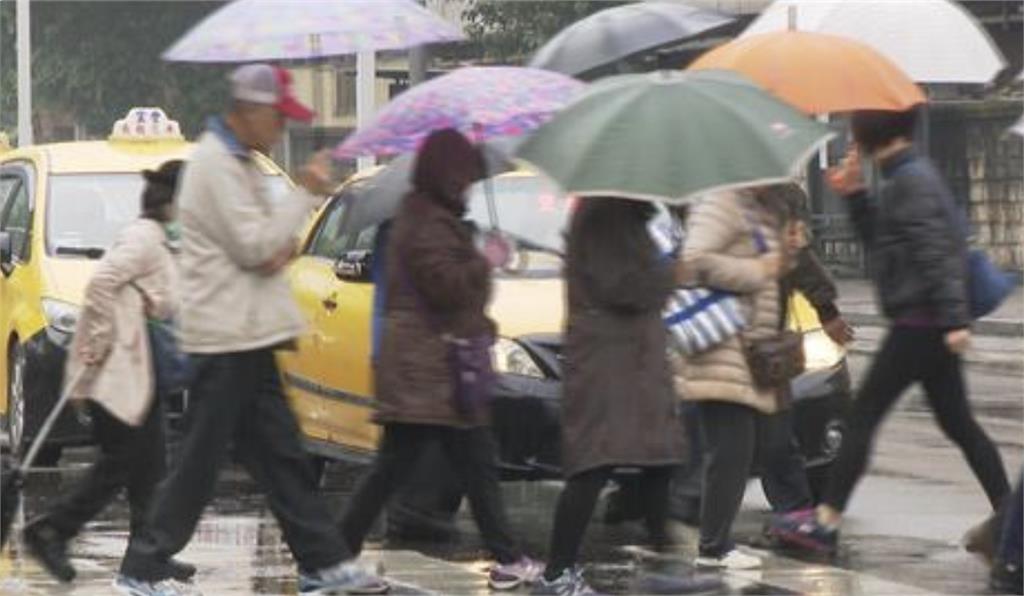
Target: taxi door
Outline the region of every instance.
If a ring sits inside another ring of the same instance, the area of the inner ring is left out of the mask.
[[[311,234],[311,239],[290,270],[293,291],[310,325],[310,331],[300,340],[298,352],[284,356],[285,382],[304,431],[309,437],[328,442],[342,451],[361,453],[376,449],[376,429],[370,420],[373,408],[369,349],[373,291],[372,283],[342,281],[335,275],[335,263],[358,240],[358,236],[342,233],[346,202],[339,196],[327,206]]]
[[[36,205],[33,194],[39,186],[36,176],[37,167],[27,161],[18,160],[0,165],[0,194],[5,195],[0,206],[0,230],[10,241],[10,258],[0,266],[0,324],[2,359],[0,363],[3,379],[4,411],[9,440],[20,441],[27,411],[23,393],[24,386],[22,382],[10,383],[11,378],[18,379],[24,372],[25,355],[20,343],[31,339],[26,336],[17,337],[17,342],[11,341],[17,334],[18,316],[26,313],[25,307],[32,297],[38,298],[39,274],[30,264],[34,256],[37,262],[41,255],[33,255],[33,231],[41,231],[41,226],[34,230],[33,219]],[[12,389],[19,394],[12,397]]]
[[[379,428],[370,420],[374,411],[373,368],[371,360],[374,286],[365,267],[359,275],[339,277],[335,271],[336,258],[328,265],[329,283],[325,284],[326,293],[320,299],[320,328],[322,332],[322,377],[329,393],[324,401],[324,422],[332,443],[359,452],[376,450]],[[367,253],[373,249],[376,231],[375,226],[348,236],[338,238],[338,245],[345,247],[340,256]]]

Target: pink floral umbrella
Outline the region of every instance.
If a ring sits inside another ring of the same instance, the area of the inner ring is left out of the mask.
[[[446,128],[457,129],[479,142],[495,137],[522,135],[539,127],[577,95],[586,85],[570,77],[554,72],[531,68],[507,67],[464,67],[408,90],[385,106],[368,126],[353,133],[335,151],[335,158],[344,159],[365,155],[391,155],[415,151],[423,140],[433,131]]]
[[[186,62],[243,62],[311,59],[356,53],[363,50],[397,50],[425,44],[460,40],[465,38],[458,28],[411,0],[235,0],[212,14],[189,31],[163,54],[164,60]]]

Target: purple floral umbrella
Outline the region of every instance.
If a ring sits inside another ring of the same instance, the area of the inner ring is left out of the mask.
[[[243,62],[310,59],[356,53],[363,50],[397,50],[425,44],[460,40],[465,38],[458,28],[411,0],[236,0],[213,13],[189,31],[163,54],[164,60],[186,62]]]
[[[531,68],[506,66],[502,67],[464,67],[408,90],[385,106],[370,125],[351,134],[335,151],[335,158],[344,159],[365,155],[391,155],[415,151],[423,140],[433,131],[450,127],[459,130],[477,142],[500,136],[518,136],[536,129],[577,95],[586,85],[570,77],[554,72]]]

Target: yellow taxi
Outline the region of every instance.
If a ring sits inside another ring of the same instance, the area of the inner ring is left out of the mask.
[[[138,216],[144,180],[139,173],[171,159],[186,159],[192,146],[181,135],[178,124],[158,108],[134,108],[114,126],[108,140],[44,144],[0,152],[0,382],[0,411],[5,443],[15,454],[28,444],[57,399],[63,372],[66,348],[73,332],[84,291],[96,263],[122,227]],[[90,430],[70,412],[61,417],[37,463],[55,464],[63,446],[88,442]],[[291,183],[268,158],[261,163],[271,183],[284,190]]]

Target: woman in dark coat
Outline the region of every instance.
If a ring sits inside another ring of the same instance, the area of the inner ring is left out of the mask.
[[[599,493],[618,467],[642,468],[647,526],[655,547],[667,546],[666,524],[670,470],[682,461],[683,449],[681,428],[666,350],[667,333],[660,314],[676,282],[678,268],[673,261],[662,259],[646,228],[654,209],[649,204],[617,198],[583,199],[572,223],[568,239],[567,270],[569,315],[565,351],[566,356],[563,405],[563,466],[568,480],[557,505],[548,565],[537,593],[586,593],[586,585],[574,564]]]
[[[485,403],[458,403],[448,338],[493,340],[497,328],[484,312],[491,295],[491,261],[475,248],[473,234],[462,219],[466,211],[466,189],[485,174],[481,153],[463,136],[452,129],[431,133],[418,155],[414,173],[414,189],[406,198],[391,230],[388,248],[386,313],[375,373],[378,411],[374,419],[384,427],[374,467],[355,492],[340,526],[351,549],[358,553],[367,534],[388,501],[411,476],[428,443],[437,441],[465,481],[472,512],[483,537],[499,564],[491,569],[489,583],[494,589],[512,589],[524,583],[531,583],[540,575],[540,565],[524,556],[509,533],[498,480],[496,446],[489,427],[489,406]]]

